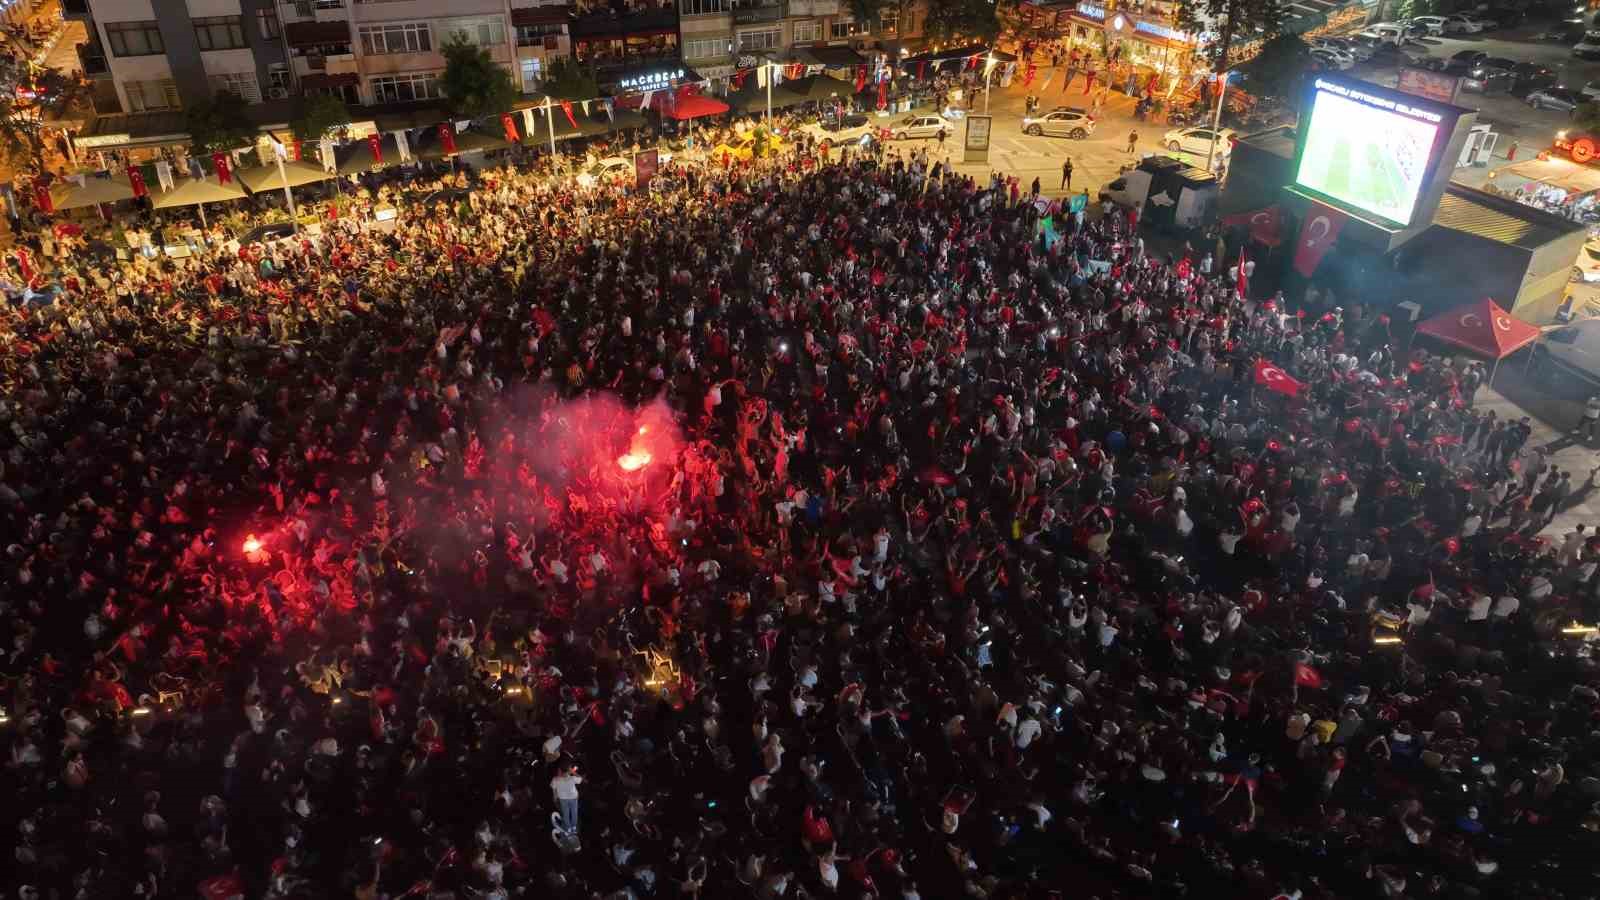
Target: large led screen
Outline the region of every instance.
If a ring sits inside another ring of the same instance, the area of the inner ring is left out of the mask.
[[[1435,150],[1444,117],[1436,112],[1347,84],[1317,79],[1312,94],[1312,106],[1295,179],[1299,187],[1402,228],[1412,222],[1419,194],[1432,173]]]

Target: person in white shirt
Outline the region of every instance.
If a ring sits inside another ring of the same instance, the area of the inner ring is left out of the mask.
[[[1516,613],[1520,605],[1519,599],[1513,595],[1507,594],[1498,598],[1493,606],[1491,614],[1494,625],[1502,625],[1511,616]]]
[[[1485,622],[1489,617],[1493,601],[1487,593],[1478,593],[1472,598],[1468,609],[1467,622]]]
[[[1026,714],[1016,727],[1015,746],[1020,751],[1026,751],[1034,740],[1042,734],[1042,726],[1036,718],[1030,712]]]
[[[555,799],[558,805],[563,826],[568,833],[577,833],[579,825],[579,796],[578,787],[584,780],[579,774],[576,766],[571,766],[551,779],[550,785]]]

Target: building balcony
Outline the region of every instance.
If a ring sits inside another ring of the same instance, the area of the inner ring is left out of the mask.
[[[620,36],[631,34],[676,32],[679,19],[675,4],[662,7],[633,11],[620,16],[609,10],[585,14],[574,18],[570,26],[570,33],[574,38]]]
[[[92,78],[109,77],[111,73],[106,56],[99,48],[89,43],[81,43],[76,46],[76,50],[80,65],[85,75]]]
[[[788,14],[793,17],[824,16],[834,16],[840,14],[841,8],[840,0],[788,0]]]
[[[88,0],[61,0],[61,11],[64,19],[77,19],[86,20],[91,17]]]
[[[740,25],[774,22],[781,20],[784,16],[784,10],[782,2],[768,2],[766,3],[747,3],[734,6],[731,13],[734,23]]]
[[[353,53],[327,55],[321,58],[324,64],[323,70],[330,75],[341,74],[358,73],[357,59]]]

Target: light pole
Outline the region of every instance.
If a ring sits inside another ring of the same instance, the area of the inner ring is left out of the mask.
[[[989,113],[991,77],[992,72],[996,64],[996,61],[991,54],[986,58],[985,75],[985,114]]]
[[[1207,156],[1206,171],[1211,172],[1219,134],[1221,112],[1227,84],[1231,71],[1224,71],[1219,77],[1218,97],[1212,127],[1212,136]]]
[[[286,149],[283,144],[273,139],[273,153],[285,197],[291,217],[292,228],[297,234],[298,230],[298,220],[297,211],[287,179],[284,162],[287,154]]]
[[[772,88],[777,70],[777,64],[770,62],[766,64],[768,68],[766,82],[766,121],[769,127],[772,116]]]

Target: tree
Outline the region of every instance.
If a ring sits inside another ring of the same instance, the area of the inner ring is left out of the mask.
[[[949,42],[964,38],[976,42],[991,43],[999,33],[1000,25],[997,13],[997,5],[989,0],[931,0],[925,25],[929,37],[942,42]]]
[[[451,112],[467,119],[502,113],[510,109],[517,96],[508,71],[495,63],[487,50],[471,43],[458,31],[440,49],[447,63],[439,84]]]
[[[1297,35],[1281,35],[1265,42],[1255,57],[1240,66],[1248,91],[1258,97],[1299,98],[1302,81],[1312,62],[1309,46]]]
[[[319,140],[330,132],[349,124],[351,119],[348,109],[343,102],[334,97],[326,95],[304,97],[297,107],[297,115],[292,124],[292,130],[295,137],[301,141]]]
[[[592,72],[579,63],[569,58],[558,58],[550,62],[547,73],[541,86],[544,93],[555,99],[574,100],[588,100],[599,96],[598,84]]]
[[[254,143],[259,130],[243,113],[245,103],[238,95],[220,91],[215,97],[188,107],[185,112],[186,127],[191,139],[191,145],[197,154],[207,154],[231,151]]]
[[[1281,13],[1277,0],[1182,0],[1178,17],[1180,27],[1193,34],[1214,34],[1215,38],[1204,45],[1201,51],[1211,62],[1217,74],[1226,71],[1229,66],[1229,51],[1236,42],[1258,39],[1267,40],[1276,36],[1281,26]]]
[[[874,27],[880,22],[881,10],[890,4],[890,0],[848,0],[848,9],[854,22]]]

